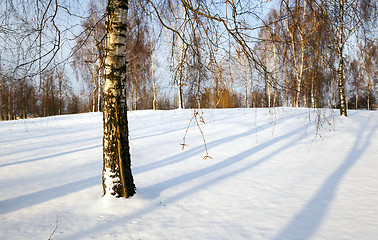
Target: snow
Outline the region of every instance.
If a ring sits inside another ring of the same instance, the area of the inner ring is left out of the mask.
[[[102,169],[102,113],[92,113],[0,122],[0,239],[56,239],[255,239],[290,240],[317,239],[321,240],[356,239],[378,239],[378,157],[378,112],[368,111],[349,111],[348,118],[337,116],[339,112],[286,108],[271,109],[220,109],[199,111],[207,124],[200,123],[211,159],[202,160],[206,154],[200,131],[192,120],[185,141],[187,145],[183,152],[180,144],[194,110],[150,111],[129,111],[130,142],[133,172],[138,194],[129,199],[118,199],[107,195],[102,197],[101,175]],[[317,124],[322,126],[316,135]]]

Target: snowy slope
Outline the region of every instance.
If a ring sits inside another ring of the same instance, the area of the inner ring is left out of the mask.
[[[349,118],[340,117],[330,111],[320,113],[324,121],[315,121],[317,112],[306,109],[279,108],[274,110],[260,109],[240,109],[202,110],[206,124],[201,123],[211,159],[203,160],[205,153],[202,137],[194,123],[190,125],[186,141],[187,147],[182,152],[180,144],[194,110],[154,111],[141,111],[129,112],[129,120],[133,170],[138,195],[130,199],[117,199],[102,196],[101,176],[102,164],[102,114],[91,113],[4,122],[0,122],[0,239],[48,239],[52,233],[52,239],[260,239],[290,240],[315,239],[327,240],[350,239],[378,239],[378,112],[349,111]],[[316,123],[323,125],[320,132],[315,136]]]

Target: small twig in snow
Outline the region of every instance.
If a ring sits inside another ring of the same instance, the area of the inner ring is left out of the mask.
[[[183,143],[179,144],[182,145],[182,150],[184,150],[184,147],[187,146],[188,146],[185,142],[187,133],[191,123],[192,123],[193,119],[194,119],[199,130],[201,134],[204,144],[206,154],[203,158],[204,160],[208,159],[212,159],[213,158],[209,156],[206,142],[203,131],[202,130],[199,124],[197,117],[199,114],[199,112],[195,109],[194,108],[194,112],[189,122],[184,135],[183,139]],[[200,122],[204,124],[205,124],[205,122],[201,114],[200,118]]]
[[[51,240],[53,235],[54,235],[58,227],[59,219],[59,214],[57,214],[56,219],[56,224],[55,228],[49,237],[48,240]]]

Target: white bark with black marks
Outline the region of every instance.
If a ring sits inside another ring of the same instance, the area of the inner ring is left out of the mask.
[[[128,1],[116,0],[109,0],[108,4],[106,26],[107,33],[106,38],[106,44],[105,71],[104,76],[105,80],[103,93],[104,97],[103,122],[104,131],[103,144],[103,186],[104,194],[110,194],[115,196],[127,198],[135,194],[135,187],[131,170],[131,163],[128,138],[127,112],[125,88],[126,76],[126,47],[125,45],[126,41]]]
[[[344,77],[343,71],[344,71],[343,53],[344,43],[344,37],[343,39],[344,31],[344,4],[345,0],[339,0],[339,30],[337,39],[337,43],[338,65],[338,89],[339,93],[340,115],[343,116],[347,117],[347,110],[345,94]]]

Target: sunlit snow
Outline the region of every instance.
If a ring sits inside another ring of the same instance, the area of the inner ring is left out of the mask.
[[[187,145],[183,152],[180,144],[194,110],[150,111],[129,111],[130,141],[133,173],[138,194],[129,199],[118,199],[111,196],[102,197],[102,113],[92,113],[0,122],[0,239],[47,239],[52,235],[51,239],[213,239],[298,240],[311,239],[326,240],[357,239],[372,240],[378,237],[378,111],[349,111],[348,118],[338,116],[338,112],[303,109],[279,108],[275,109],[228,109],[199,111],[207,124],[200,123],[211,159],[202,160],[206,153],[201,133],[195,124],[191,124],[185,139]],[[321,127],[316,135],[316,126]]]

